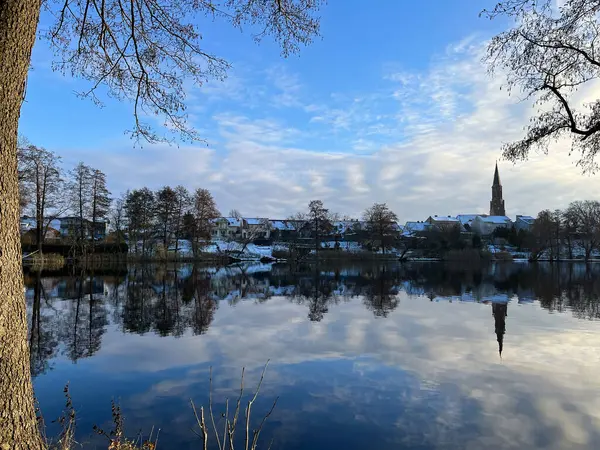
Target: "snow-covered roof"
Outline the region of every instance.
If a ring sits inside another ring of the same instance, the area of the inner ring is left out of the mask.
[[[264,218],[244,218],[243,220],[249,225],[261,225],[268,221],[268,219]]]
[[[505,216],[488,216],[486,217],[482,217],[481,220],[486,223],[501,224],[513,223],[509,217]]]
[[[455,217],[459,220],[462,225],[469,224],[477,217],[485,217],[488,215],[484,214],[460,214]]]
[[[240,219],[233,217],[219,217],[221,218],[217,218],[212,222],[217,223],[223,221],[227,221],[228,225],[234,227],[241,227],[241,219]]]
[[[293,221],[283,220],[270,220],[270,224],[272,229],[283,231],[291,231],[295,230],[294,222]]]
[[[459,222],[459,221],[456,217],[446,216],[429,216],[431,217],[427,219],[429,220],[430,218],[432,222]]]
[[[535,221],[535,218],[531,216],[522,215],[518,215],[516,218],[516,220],[522,220],[529,223]]]
[[[429,224],[425,222],[414,222],[408,221],[404,226],[402,233],[403,236],[412,236],[414,233],[421,232],[428,230],[430,228],[430,224]]]

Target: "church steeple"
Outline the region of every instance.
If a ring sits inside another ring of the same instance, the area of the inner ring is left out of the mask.
[[[490,204],[490,216],[505,216],[505,208],[504,201],[502,197],[502,187],[499,174],[498,167],[497,163],[496,163],[493,182],[492,189],[492,198]]]
[[[494,177],[493,182],[493,186],[501,185],[498,168],[497,162],[496,161]]]

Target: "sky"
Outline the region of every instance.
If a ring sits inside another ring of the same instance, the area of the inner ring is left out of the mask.
[[[432,0],[428,2],[332,0],[321,9],[321,37],[299,53],[283,59],[276,44],[266,39],[257,45],[249,30],[238,31],[221,22],[201,22],[205,49],[227,59],[232,66],[225,81],[212,80],[202,86],[186,86],[189,120],[206,142],[178,145],[135,143],[124,132],[133,125],[132,104],[107,99],[101,108],[75,94],[89,85],[51,70],[52,52],[42,39],[35,45],[19,132],[35,144],[60,154],[66,171],[80,161],[106,172],[112,196],[145,186],[155,190],[165,185],[210,189],[223,215],[235,207],[245,216],[284,218],[306,209],[310,200],[321,199],[330,211],[358,218],[373,202],[387,203],[401,221],[424,220],[431,215],[488,213],[494,164],[498,161],[507,215],[536,215],[540,210],[562,208],[573,200],[592,199],[600,187],[598,175],[582,175],[565,142],[555,143],[549,155],[532,154],[528,161],[515,164],[501,159],[501,144],[520,138],[533,110],[517,93],[509,97],[500,74],[492,78],[481,60],[488,40],[510,24],[502,20],[492,21],[478,16],[481,9],[496,2],[469,0]],[[578,94],[582,99],[600,96],[600,84],[591,84]],[[40,21],[41,32],[49,24],[47,14]]]

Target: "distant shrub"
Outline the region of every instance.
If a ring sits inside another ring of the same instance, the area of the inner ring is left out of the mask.
[[[481,262],[481,255],[479,250],[475,249],[462,249],[460,250],[451,250],[447,252],[444,259],[449,261],[472,262]]]
[[[59,254],[49,253],[51,254],[43,254],[35,253],[29,258],[31,262],[33,271],[38,271],[43,269],[56,270],[61,269],[65,264],[65,260],[63,256]]]
[[[508,252],[504,251],[501,251],[494,254],[494,259],[497,261],[511,261],[513,260],[513,256]]]
[[[277,259],[287,259],[290,257],[291,253],[290,251],[286,250],[277,249],[272,251],[272,256]]]

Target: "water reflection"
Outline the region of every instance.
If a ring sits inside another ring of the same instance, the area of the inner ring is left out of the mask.
[[[363,266],[336,268],[299,267],[292,271],[286,266],[240,265],[221,268],[186,266],[134,266],[124,273],[116,275],[75,274],[49,276],[33,273],[26,275],[27,296],[30,313],[31,370],[34,376],[47,371],[59,349],[73,362],[92,356],[100,349],[109,318],[125,332],[141,334],[151,332],[163,336],[182,336],[188,328],[195,336],[207,333],[221,301],[233,306],[242,301],[267,302],[272,296],[282,296],[297,304],[306,306],[308,320],[320,322],[332,306],[360,296],[365,306],[377,317],[385,318],[399,306],[401,290],[413,296],[423,296],[433,301],[490,302],[499,351],[502,355],[508,304],[510,300],[525,303],[537,299],[545,309],[560,312],[569,311],[579,319],[600,319],[600,266],[578,265],[499,265],[481,269],[459,269],[432,264]],[[70,300],[59,305],[53,304],[55,299]]]
[[[600,437],[600,386],[596,375],[600,367],[597,347],[600,325],[599,297],[599,266],[504,264],[480,269],[460,269],[435,264],[300,267],[245,265],[218,268],[194,266],[133,266],[119,273],[26,274],[32,367],[43,410],[61,411],[61,385],[71,380],[75,397],[86,411],[80,428],[87,429],[108,417],[110,398],[121,398],[135,429],[166,425],[164,448],[196,448],[187,406],[190,396],[201,402],[207,389],[207,366],[214,366],[220,394],[236,387],[239,367],[246,365],[249,379],[268,357],[274,363],[265,390],[265,406],[280,394],[276,417],[264,434],[276,438],[276,448],[318,449],[323,448],[587,448]],[[505,324],[511,307],[509,333]]]

